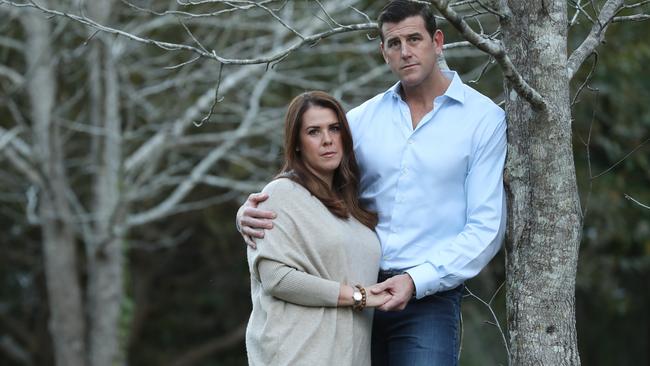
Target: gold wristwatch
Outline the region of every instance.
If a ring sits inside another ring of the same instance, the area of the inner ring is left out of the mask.
[[[365,288],[358,284],[353,288],[353,300],[354,302],[353,306],[353,310],[361,311],[365,308],[367,299],[367,296]]]
[[[353,308],[357,308],[361,305],[363,297],[363,296],[359,288],[357,287],[353,287],[353,297],[352,295],[353,301]]]

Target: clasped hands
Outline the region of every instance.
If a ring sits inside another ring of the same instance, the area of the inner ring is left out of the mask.
[[[367,300],[366,306],[375,307],[382,311],[400,311],[404,309],[413,295],[415,288],[413,281],[408,273],[404,273],[390,278],[383,282],[368,287]],[[237,224],[241,229],[241,233],[247,245],[252,248],[256,248],[254,238],[264,238],[264,230],[272,229],[273,225],[272,221],[276,216],[275,212],[257,209],[258,204],[268,199],[267,193],[255,193],[250,195],[245,204],[240,207],[237,214]]]
[[[409,301],[412,297],[415,287],[412,279],[409,274],[405,273],[390,278],[383,282],[371,286],[367,288],[368,294],[368,306],[376,307],[382,311],[400,311],[404,309]]]

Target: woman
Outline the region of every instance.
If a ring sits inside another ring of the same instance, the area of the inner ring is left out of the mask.
[[[251,292],[253,308],[247,329],[246,344],[250,365],[370,365],[370,339],[373,307],[380,306],[391,297],[388,293],[374,295],[363,287],[376,282],[381,251],[379,242],[373,230],[378,216],[363,209],[358,202],[358,169],[354,155],[351,135],[343,109],[335,99],[324,92],[312,91],[298,96],[290,103],[285,121],[285,163],[279,175],[263,189],[270,197],[259,207],[273,210],[278,214],[273,227],[258,243],[256,251],[248,247],[248,259],[251,276]]]

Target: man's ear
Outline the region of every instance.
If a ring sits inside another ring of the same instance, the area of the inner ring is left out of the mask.
[[[389,60],[386,56],[384,52],[384,45],[383,40],[381,43],[380,41],[379,48],[380,52],[385,61],[386,64],[389,64]]]
[[[442,53],[444,41],[444,36],[443,32],[439,29],[437,29],[434,34],[433,39],[435,51],[438,56]]]

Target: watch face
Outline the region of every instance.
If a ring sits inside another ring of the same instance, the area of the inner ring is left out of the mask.
[[[360,302],[362,299],[362,295],[359,291],[355,291],[353,294],[353,298],[355,302]]]

